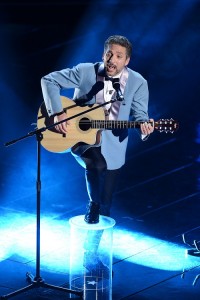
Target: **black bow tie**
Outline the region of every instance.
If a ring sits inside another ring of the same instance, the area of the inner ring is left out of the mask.
[[[105,77],[105,81],[113,81],[113,78],[106,76]]]
[[[110,81],[116,83],[114,82],[119,82],[119,78],[114,78],[106,76],[105,79],[105,81]]]

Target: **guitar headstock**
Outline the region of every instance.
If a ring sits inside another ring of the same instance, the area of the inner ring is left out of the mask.
[[[179,126],[179,123],[171,118],[172,119],[161,119],[157,121],[155,121],[154,125],[155,129],[156,129],[160,132],[164,132],[169,133],[167,132],[173,133],[178,130]]]

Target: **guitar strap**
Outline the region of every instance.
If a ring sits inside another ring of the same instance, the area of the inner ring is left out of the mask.
[[[100,63],[98,62],[94,64],[94,67],[96,76],[96,80],[97,80],[97,76],[99,68]]]

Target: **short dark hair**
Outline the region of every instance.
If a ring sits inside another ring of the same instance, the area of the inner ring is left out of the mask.
[[[120,45],[126,48],[126,51],[127,57],[131,57],[132,51],[132,45],[130,41],[125,37],[120,35],[114,35],[112,36],[111,36],[105,41],[104,46],[104,51],[105,53],[109,45],[114,44]]]

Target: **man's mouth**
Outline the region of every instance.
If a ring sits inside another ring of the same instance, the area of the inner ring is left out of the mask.
[[[117,68],[113,65],[107,65],[107,71],[111,72],[112,71],[116,69]]]

